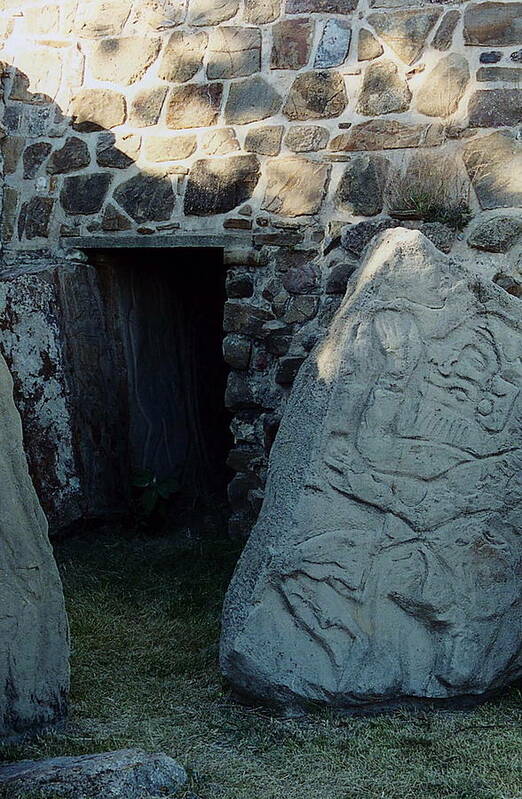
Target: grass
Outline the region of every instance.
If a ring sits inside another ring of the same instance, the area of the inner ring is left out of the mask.
[[[223,595],[237,555],[234,544],[226,540],[203,542],[185,550],[168,538],[139,539],[98,536],[70,541],[57,548],[67,599],[73,641],[71,711],[66,729],[3,751],[3,760],[96,752],[132,746],[169,753],[185,766],[191,779],[184,798],[195,795],[203,799],[474,799],[522,799],[522,696],[516,689],[472,712],[401,712],[369,718],[350,718],[327,713],[300,719],[281,719],[259,708],[245,708],[234,703],[217,667],[220,610]]]

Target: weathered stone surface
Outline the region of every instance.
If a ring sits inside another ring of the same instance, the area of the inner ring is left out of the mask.
[[[343,77],[338,71],[309,71],[298,75],[292,85],[284,107],[283,112],[289,119],[306,121],[310,119],[333,118],[338,117],[346,108],[348,100]]]
[[[25,141],[24,137],[7,135],[0,141],[0,145],[3,161],[3,168],[4,174],[11,174],[15,172],[25,147]],[[41,154],[41,151],[37,156],[37,161]],[[32,163],[32,158],[30,157],[27,159]],[[30,145],[31,148],[36,145]]]
[[[24,179],[32,179],[36,176],[40,168],[47,158],[53,146],[47,142],[37,142],[30,145],[23,151],[23,173]]]
[[[184,206],[185,214],[202,216],[228,212],[250,198],[259,180],[260,170],[258,159],[254,156],[232,156],[214,160],[203,159],[196,162],[191,169],[188,179]]]
[[[343,248],[353,256],[360,257],[363,253],[367,246],[375,236],[391,228],[399,227],[400,223],[388,216],[374,220],[366,220],[359,223],[346,226],[341,233],[341,244]]]
[[[294,381],[298,372],[298,371],[305,359],[304,356],[287,356],[281,358],[276,369],[275,378],[276,383],[286,386],[291,385]]]
[[[479,60],[481,64],[493,64],[497,63],[501,60],[502,56],[502,52],[498,51],[490,51],[488,52],[484,52],[480,54]]]
[[[53,797],[58,795],[63,799],[106,799],[119,796],[129,799],[153,799],[177,793],[187,782],[187,775],[182,767],[165,754],[149,754],[142,751],[129,749],[98,754],[72,757],[61,757],[35,761],[22,761],[0,767],[0,785],[5,791],[8,799],[25,791],[36,792],[43,797]]]
[[[437,222],[421,222],[414,225],[411,229],[418,229],[424,235],[439,249],[445,253],[450,253],[455,240],[456,232],[443,223]]]
[[[132,165],[137,159],[140,146],[140,138],[131,134],[124,137],[117,143],[113,134],[109,132],[103,132],[98,137],[96,148],[96,157],[98,165],[103,166],[124,169]]]
[[[9,241],[13,238],[16,220],[19,197],[18,192],[13,188],[9,186],[4,186],[2,212],[0,226],[2,241]]]
[[[283,287],[291,294],[303,295],[304,294],[317,293],[320,279],[320,272],[316,264],[310,261],[306,257],[306,253],[300,253],[297,251],[301,256],[302,261],[298,265],[291,267],[283,273],[282,278]]]
[[[409,108],[411,94],[406,80],[400,77],[396,64],[391,61],[383,60],[369,65],[366,69],[357,108],[358,113],[368,116],[376,116],[393,112],[403,112]]]
[[[278,155],[280,151],[282,138],[284,129],[283,126],[265,126],[250,130],[245,139],[245,149],[250,152],[254,152],[263,155],[271,156]]]
[[[47,535],[47,523],[30,479],[25,455],[20,418],[13,400],[13,383],[5,362],[0,353],[0,450],[2,454],[0,470],[0,551],[2,567],[2,627],[0,657],[0,739],[34,731],[61,720],[65,715],[69,680],[68,665],[68,630],[61,583]]]
[[[187,158],[195,152],[197,145],[197,140],[195,135],[185,135],[183,136],[154,136],[146,139],[144,152],[147,160],[155,162],[169,161],[183,159]]]
[[[195,76],[201,67],[208,43],[208,34],[203,31],[175,31],[170,37],[165,47],[158,74],[161,79],[174,82],[185,82]]]
[[[17,54],[16,63],[10,94],[10,99],[35,104],[47,103],[56,99],[58,92],[62,75],[62,53],[43,47],[30,47],[26,46]],[[37,63],[39,69],[34,69]]]
[[[242,693],[270,704],[301,707],[311,701],[339,707],[377,709],[424,701],[475,701],[521,677],[521,553],[515,529],[520,522],[522,492],[517,478],[522,445],[518,423],[521,407],[519,346],[522,321],[520,302],[460,264],[456,274],[453,264],[418,232],[401,229],[383,235],[368,254],[351,296],[345,299],[326,336],[302,366],[271,453],[266,495],[260,518],[245,548],[225,600],[220,664],[227,679]]]
[[[326,281],[325,290],[327,294],[339,294],[344,295],[346,290],[347,284],[349,279],[356,269],[357,264],[347,261],[335,265],[331,270]]]
[[[422,51],[427,37],[440,15],[440,9],[432,8],[424,10],[406,10],[379,12],[369,15],[367,19],[377,33],[397,54],[407,64],[413,63]]]
[[[224,155],[239,150],[240,148],[233,128],[220,128],[206,132],[202,139],[201,146],[203,151],[209,155]]]
[[[142,78],[159,53],[161,39],[141,36],[128,36],[116,38],[105,38],[95,44],[88,60],[89,67],[94,77],[101,81],[109,81],[120,84],[129,85]]]
[[[358,44],[358,60],[361,61],[372,60],[382,55],[384,51],[382,45],[374,36],[371,32],[364,28],[362,28],[359,33]]]
[[[140,223],[170,220],[175,204],[174,193],[170,179],[146,173],[136,175],[118,186],[114,191],[113,198],[127,213],[131,218]]]
[[[281,0],[245,0],[245,8],[244,12],[246,21],[252,24],[260,25],[269,23],[275,21],[279,16],[281,12]]]
[[[467,240],[469,245],[478,249],[496,253],[506,252],[511,247],[519,240],[522,234],[522,218],[513,216],[495,216],[478,223],[469,236]]]
[[[310,152],[322,150],[327,146],[329,139],[329,130],[320,126],[310,125],[306,126],[292,126],[287,131],[284,142],[289,149],[295,152]]]
[[[30,199],[23,207],[20,214],[19,225],[19,235],[21,239],[24,234],[27,239],[31,239],[41,237],[48,238],[50,220],[54,205],[54,201],[52,198],[35,196]]]
[[[272,69],[284,69],[297,70],[307,65],[310,56],[314,30],[314,23],[306,19],[293,18],[295,19],[286,19],[273,26],[271,64]]]
[[[75,29],[80,36],[88,38],[119,35],[131,11],[132,5],[131,0],[100,0],[100,2],[92,3],[82,3],[78,9],[75,25]]]
[[[352,159],[346,167],[336,192],[336,204],[340,209],[349,211],[355,215],[373,216],[381,212],[383,208],[383,196],[390,165],[388,159],[379,155],[361,155]]]
[[[191,24],[198,26],[217,25],[234,17],[238,11],[239,7],[239,0],[212,0],[212,3],[207,0],[191,0],[190,5],[190,13],[189,20]]]
[[[275,114],[281,109],[282,99],[277,91],[265,80],[258,76],[235,82],[230,85],[229,93],[225,108],[225,120],[227,124],[246,124],[267,118]]]
[[[516,125],[522,122],[522,89],[502,89],[479,90],[474,93],[470,99],[468,109],[470,127],[507,127]]]
[[[108,204],[104,211],[101,226],[103,230],[117,232],[117,231],[128,230],[132,228],[132,223],[127,217],[115,208],[112,204]]]
[[[254,293],[254,282],[251,274],[247,272],[239,272],[235,270],[229,270],[227,274],[225,286],[227,297],[232,298],[250,298]]]
[[[256,306],[252,304],[238,301],[226,301],[224,309],[224,315],[223,328],[226,333],[238,333],[255,338],[262,338],[264,324],[268,321],[274,319],[273,314],[265,309]]]
[[[510,54],[510,60],[514,61],[516,63],[522,63],[522,49],[520,49]]]
[[[470,78],[470,72],[467,59],[457,53],[453,53],[440,59],[434,68],[425,78],[416,97],[416,104],[417,110],[428,116],[448,117],[456,111]]]
[[[317,213],[320,209],[328,181],[330,166],[296,156],[275,159],[267,164],[267,184],[262,209],[284,216],[292,217]]]
[[[432,147],[442,144],[444,137],[444,132],[441,124],[421,125],[409,125],[396,120],[375,119],[354,126],[347,132],[334,137],[330,145],[330,150],[342,152],[359,150],[363,151],[425,147]]]
[[[350,13],[356,8],[357,0],[287,0],[286,7],[286,13],[290,14],[301,13],[323,13],[346,14]]]
[[[508,3],[494,2],[486,2],[468,6],[464,15],[464,40],[466,44],[471,45],[499,46],[516,45],[522,43],[522,30],[520,22],[522,15],[522,3],[512,2]]]
[[[518,84],[522,82],[522,69],[509,67],[481,67],[476,74],[476,80],[480,82],[493,81],[512,82]]]
[[[220,108],[222,95],[222,84],[214,83],[207,86],[192,84],[173,89],[168,99],[168,104],[166,120],[167,127],[174,129],[186,129],[209,126],[216,123]]]
[[[223,341],[223,355],[226,363],[234,369],[243,370],[248,368],[250,361],[252,348],[252,344],[251,340],[243,336],[236,334],[230,334],[225,337]]]
[[[81,214],[91,214],[96,213],[101,209],[111,181],[111,174],[105,173],[84,174],[65,178],[60,196],[60,200],[65,212],[72,215]]]
[[[522,144],[513,133],[506,131],[494,133],[470,142],[464,146],[463,158],[479,200],[482,209],[491,209],[497,207],[517,207],[522,205],[522,187],[520,179],[522,172]]]
[[[143,18],[151,29],[160,31],[168,29],[180,24],[185,20],[187,8],[186,0],[147,0],[143,3],[140,3],[138,8],[135,8],[135,13],[142,13],[138,25]]]
[[[91,89],[84,89],[77,93],[71,102],[71,116],[73,120],[73,128],[81,132],[90,132],[102,129],[109,129],[122,124],[126,118],[126,102],[123,94],[104,88],[95,88]]]
[[[248,76],[258,71],[261,66],[261,33],[258,28],[233,26],[218,26],[210,33],[209,56],[207,67],[207,76],[209,80],[243,77]]]
[[[452,10],[447,12],[446,12],[437,29],[433,38],[432,44],[434,48],[440,51],[445,51],[449,49],[453,40],[453,35],[458,22],[460,18],[460,12],[456,10]]]
[[[60,174],[78,170],[90,165],[90,156],[88,147],[85,141],[75,136],[68,138],[60,149],[54,151],[47,165],[47,171],[51,174]]]
[[[352,33],[350,25],[347,21],[340,19],[330,19],[326,21],[316,53],[314,64],[314,69],[324,69],[341,65],[347,58],[350,46]]]
[[[158,121],[167,93],[167,86],[158,86],[158,87],[142,89],[132,98],[129,114],[129,124],[138,127],[143,127],[155,125]]]

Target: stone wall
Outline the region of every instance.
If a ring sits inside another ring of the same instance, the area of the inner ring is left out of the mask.
[[[233,430],[237,443],[229,462],[238,473],[230,488],[234,532],[247,531],[262,499],[267,455],[284,400],[298,367],[335,310],[365,246],[376,232],[399,223],[421,228],[444,252],[479,263],[511,293],[519,293],[522,183],[522,2],[427,2],[420,0],[113,0],[47,2],[4,0],[0,21],[5,99],[2,148],[5,178],[2,225],[4,273],[11,279],[42,282],[42,271],[81,261],[87,246],[179,246],[190,241],[223,245],[228,271],[224,352],[231,369],[226,401],[235,414]],[[20,394],[32,378],[11,357]],[[24,325],[23,292],[20,283],[13,295],[19,325]],[[2,343],[5,351],[13,334],[7,319]],[[56,325],[64,312],[58,302]]]

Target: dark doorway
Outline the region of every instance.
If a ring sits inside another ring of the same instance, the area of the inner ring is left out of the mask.
[[[225,271],[221,249],[123,249],[99,250],[90,254],[100,317],[95,354],[88,357],[92,367],[93,360],[104,361],[99,372],[106,374],[103,380],[84,374],[78,389],[78,400],[82,410],[78,440],[81,449],[89,515],[100,515],[106,510],[118,511],[130,501],[133,472],[145,470],[159,482],[173,478],[180,483],[180,492],[187,501],[224,501],[229,476],[225,461],[231,445],[230,417],[224,406],[227,371],[222,354],[222,326],[225,297]]]

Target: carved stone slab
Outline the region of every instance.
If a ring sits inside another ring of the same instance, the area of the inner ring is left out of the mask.
[[[68,662],[68,629],[61,583],[47,535],[47,523],[30,479],[23,447],[21,422],[13,401],[13,388],[10,374],[4,360],[0,355],[0,690],[0,739],[37,730],[62,719],[65,713],[69,677]]]
[[[519,300],[442,254],[421,233],[400,228],[383,233],[366,256],[325,339],[305,362],[296,381],[272,453],[267,493],[261,515],[236,571],[225,602],[221,658],[222,670],[238,691],[260,700],[287,705],[317,702],[345,708],[386,707],[418,701],[474,701],[522,676],[521,472],[522,462],[521,348],[522,306]]]

